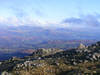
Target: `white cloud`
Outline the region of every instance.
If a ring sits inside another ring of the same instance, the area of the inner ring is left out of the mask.
[[[0,17],[0,24],[4,25],[2,24],[10,26],[15,26],[28,25],[34,26],[47,27],[57,27],[55,28],[59,27],[63,27],[61,28],[68,27],[68,24],[62,24],[59,22],[52,22],[39,20],[34,19],[31,17],[26,17],[19,19],[18,17],[12,16],[14,17],[3,18],[5,17]]]
[[[15,17],[3,18],[5,17],[0,17],[0,24],[4,25],[2,24],[7,25],[19,26],[22,25],[34,25],[32,26],[37,25],[42,25],[42,22],[41,22],[37,20],[31,19],[33,18],[26,17],[23,19],[24,18],[20,19],[18,18],[14,16]],[[43,24],[44,24],[44,23],[43,22]]]
[[[27,16],[23,18],[19,18],[15,16],[6,18],[1,16],[0,19],[0,24],[2,25],[17,26],[26,25],[33,26],[37,26],[47,28],[64,28],[79,29],[89,29],[96,28],[94,29],[99,28],[100,30],[100,23],[99,18],[98,20],[95,16],[89,15],[89,16],[77,18],[70,18],[64,19],[66,20],[62,22],[50,21],[46,21],[35,19],[32,17]]]

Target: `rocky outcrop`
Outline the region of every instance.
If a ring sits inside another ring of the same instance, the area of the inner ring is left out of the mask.
[[[5,71],[4,72],[3,71],[1,75],[12,75],[12,74]]]
[[[81,42],[78,48],[79,49],[85,49],[87,47],[83,44]]]
[[[32,53],[34,54],[30,55],[36,57],[41,57],[53,54],[55,54],[55,53],[63,51],[62,49],[51,48],[47,49],[43,48],[41,48],[39,49]]]

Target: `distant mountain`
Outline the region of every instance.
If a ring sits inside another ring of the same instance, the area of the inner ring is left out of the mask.
[[[95,38],[97,40],[99,39],[99,35],[97,35],[97,34],[94,30],[93,34],[90,30],[90,32],[86,32],[78,30],[76,30],[65,28],[47,28],[32,26],[3,26],[1,27],[0,28],[0,51],[7,51],[12,52],[10,51],[24,50],[36,48],[55,48],[53,47],[58,48],[64,48],[68,47],[68,48],[72,47],[70,45],[71,43],[71,45],[76,42],[70,42],[68,41],[70,40],[74,40],[72,41],[77,40],[83,40],[82,44],[84,41],[85,40],[89,40],[88,43],[90,43],[90,44],[95,42]],[[61,45],[63,42],[63,46]],[[81,42],[77,43],[79,44]],[[56,42],[51,42],[54,41]],[[79,41],[77,41],[75,41],[77,42]]]
[[[44,27],[32,26],[2,26],[4,25],[0,26],[0,60],[3,60],[8,59],[14,56],[22,57],[31,53],[35,50],[39,48],[57,48],[66,50],[67,49],[75,48],[81,43],[85,44],[86,45],[90,45],[96,42],[98,39],[99,35],[96,35],[95,32],[96,34],[95,30],[93,35],[89,32],[86,32],[78,30],[76,30],[65,28],[53,28],[49,27],[49,28]],[[97,40],[95,40],[96,38]],[[94,36],[91,36],[92,35]]]

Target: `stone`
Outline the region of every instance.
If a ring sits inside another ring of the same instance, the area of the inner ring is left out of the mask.
[[[79,49],[85,49],[87,47],[81,43],[78,48]]]

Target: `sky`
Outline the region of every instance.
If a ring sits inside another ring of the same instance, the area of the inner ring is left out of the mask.
[[[70,27],[68,26],[73,27],[89,27],[90,25],[94,27],[95,25],[95,27],[99,25],[100,9],[100,0],[0,0],[0,24],[8,25],[6,24],[13,25],[34,25],[45,26],[50,25],[54,26],[54,25],[59,27],[60,26],[67,27],[65,26]],[[72,25],[75,24],[75,26]]]

